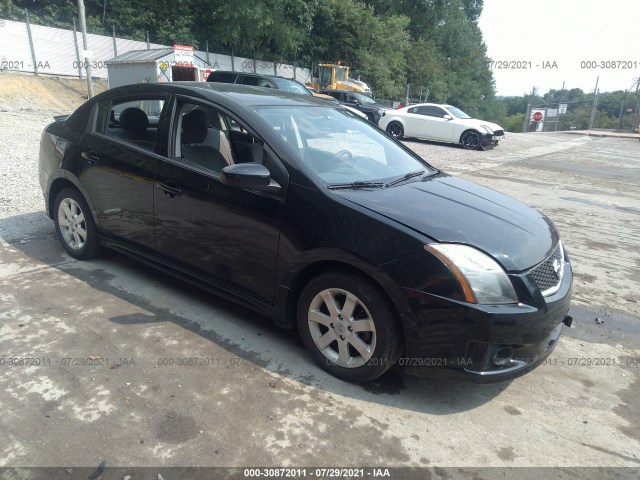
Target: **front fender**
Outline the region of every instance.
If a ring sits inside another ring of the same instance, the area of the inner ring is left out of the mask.
[[[410,307],[400,288],[387,273],[382,266],[376,266],[353,254],[346,251],[334,248],[316,248],[302,253],[279,273],[279,280],[276,292],[275,307],[275,320],[278,325],[290,329],[295,323],[295,314],[297,299],[299,294],[308,280],[323,271],[341,269],[356,271],[368,278],[380,288],[388,297],[399,314],[400,320],[403,325],[408,321],[408,315],[412,315]]]

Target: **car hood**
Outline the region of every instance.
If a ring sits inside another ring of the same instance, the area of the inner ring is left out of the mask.
[[[500,125],[490,122],[478,119],[458,119],[458,122],[468,127],[476,127],[484,125],[492,129],[494,132],[498,130],[504,130]]]
[[[514,272],[525,270],[539,263],[549,255],[558,240],[558,234],[551,221],[541,213],[519,201],[495,191],[460,178],[441,173],[423,180],[381,189],[337,190],[333,191],[351,202],[382,215],[440,242],[451,242],[472,245],[494,257],[507,271]]]

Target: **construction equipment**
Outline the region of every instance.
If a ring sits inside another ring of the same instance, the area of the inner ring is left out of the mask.
[[[318,65],[319,71],[318,82],[313,82],[311,86],[320,91],[328,89],[335,90],[345,90],[356,91],[362,93],[366,93],[366,88],[365,88],[358,83],[349,80],[349,75],[350,67],[338,64],[331,64],[323,63]]]

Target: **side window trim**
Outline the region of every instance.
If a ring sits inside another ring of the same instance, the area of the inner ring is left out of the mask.
[[[223,114],[223,120],[226,122],[228,118],[234,121],[250,135],[261,143],[265,151],[278,165],[278,169],[286,174],[286,184],[282,186],[281,196],[283,200],[287,190],[289,175],[288,170],[285,164],[266,141],[251,128],[246,121],[223,106],[212,101],[196,97],[192,97],[182,94],[177,94],[173,96],[171,103],[169,127],[167,142],[167,152],[161,158],[169,161],[174,164],[181,165],[202,173],[206,173],[213,178],[219,179],[220,173],[195,165],[190,162],[188,165],[180,159],[173,158],[169,154],[174,151],[176,120],[179,113],[178,108],[178,104],[185,102],[212,108]]]

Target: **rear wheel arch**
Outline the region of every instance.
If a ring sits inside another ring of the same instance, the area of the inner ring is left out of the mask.
[[[48,199],[48,211],[47,213],[50,218],[54,218],[54,206],[55,200],[59,192],[66,188],[73,188],[79,191],[74,183],[68,179],[63,177],[61,177],[54,180],[51,185],[49,190]]]
[[[53,204],[53,218],[57,235],[60,242],[69,255],[80,260],[87,260],[93,258],[103,251],[98,239],[98,234],[92,212],[91,212],[84,195],[73,185],[68,184],[56,192]]]
[[[48,209],[47,213],[50,218],[54,219],[54,206],[55,200],[59,192],[66,188],[72,188],[78,191],[88,205],[93,218],[93,220],[99,231],[100,229],[100,221],[95,208],[88,194],[81,184],[66,176],[62,176],[53,180],[49,189],[48,198]]]

